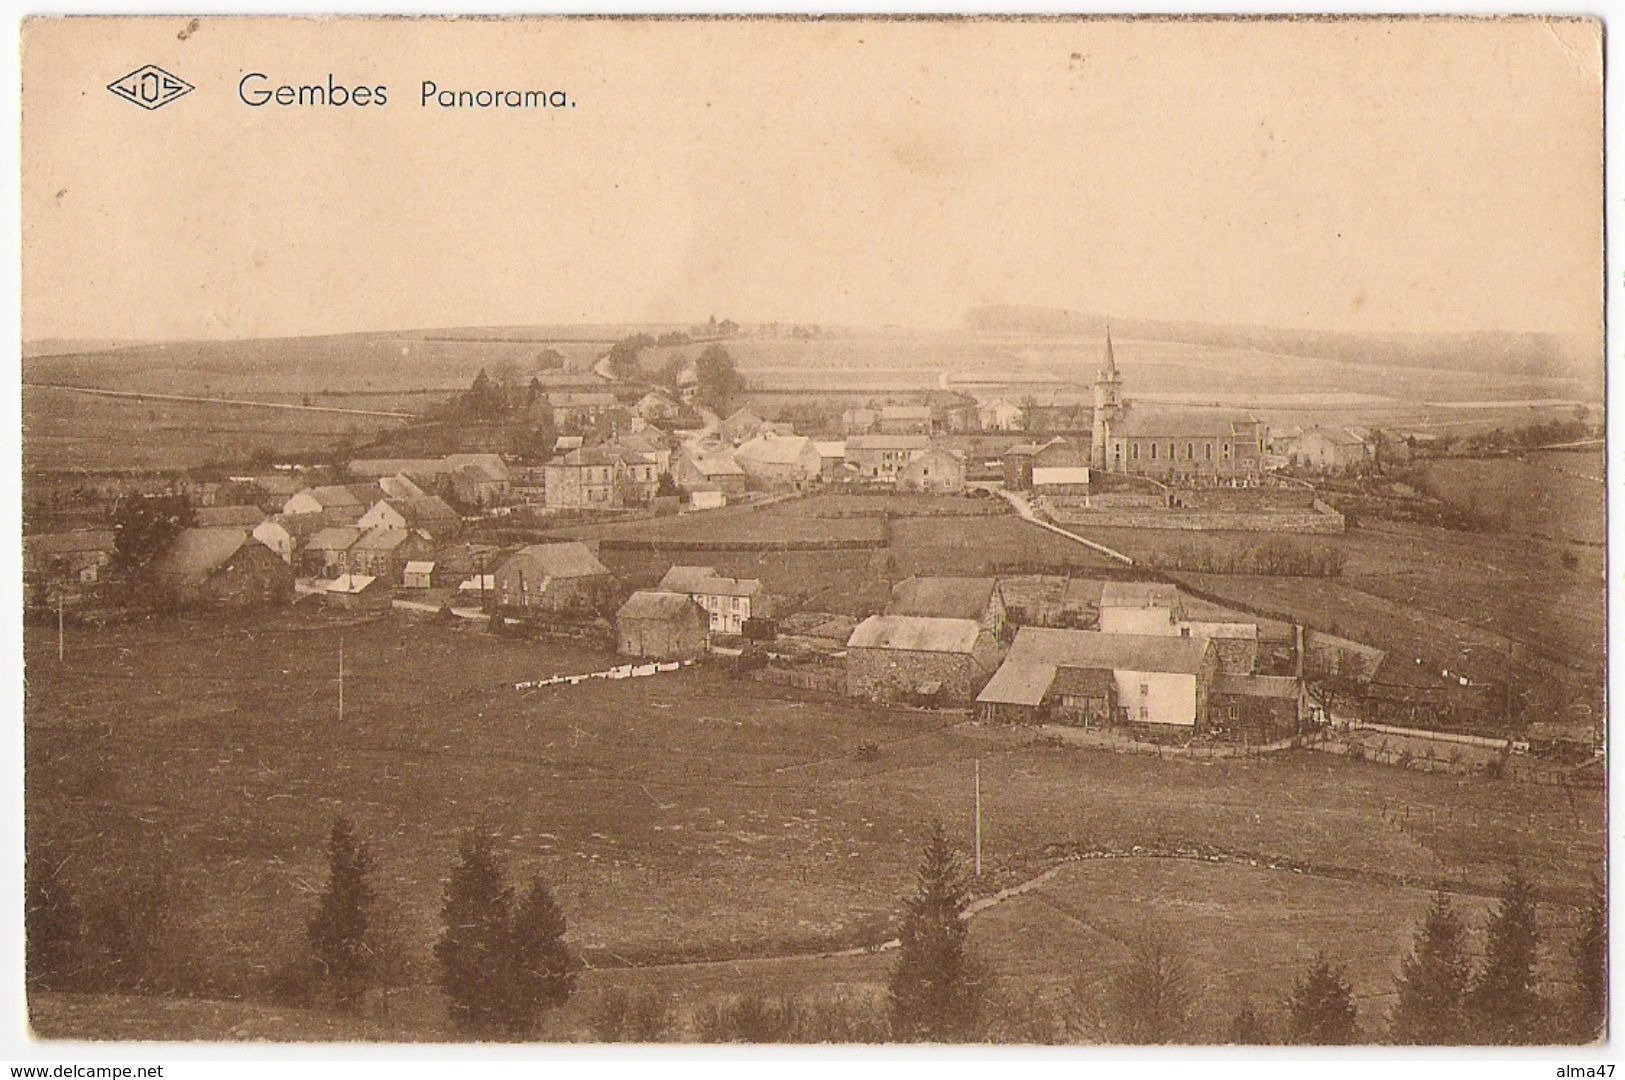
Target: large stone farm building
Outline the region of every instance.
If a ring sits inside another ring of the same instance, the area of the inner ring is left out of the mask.
[[[847,642],[847,694],[879,701],[923,701],[970,702],[998,664],[998,645],[974,620],[966,619],[875,615],[866,619],[855,628]]]

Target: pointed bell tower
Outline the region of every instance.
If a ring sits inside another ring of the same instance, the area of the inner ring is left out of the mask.
[[[1094,384],[1093,433],[1091,451],[1091,467],[1104,472],[1108,467],[1108,451],[1111,428],[1120,418],[1123,409],[1121,378],[1115,360],[1108,321],[1106,328],[1103,363]]]

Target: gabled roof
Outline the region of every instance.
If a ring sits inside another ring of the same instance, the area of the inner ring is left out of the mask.
[[[933,618],[887,615],[871,615],[855,628],[847,643],[849,648],[867,648],[972,654],[982,630],[974,620],[953,618]]]
[[[743,470],[731,452],[721,451],[690,451],[687,456],[692,466],[704,476],[716,476],[743,475]]]
[[[1315,436],[1322,438],[1333,445],[1351,448],[1366,446],[1367,439],[1349,428],[1335,427],[1312,427],[1304,431],[1300,439]]]
[[[222,527],[186,528],[176,538],[170,549],[155,561],[152,568],[156,577],[173,584],[198,584],[228,562],[249,540],[247,532],[240,528]]]
[[[324,508],[347,506],[366,506],[378,495],[379,491],[374,484],[358,485],[323,485],[303,489],[299,494],[307,494]]]
[[[324,588],[327,593],[342,594],[358,594],[373,586],[379,579],[375,576],[346,573],[337,577]]]
[[[844,458],[846,451],[846,442],[842,440],[815,440],[813,444],[821,458]]]
[[[404,573],[411,574],[428,574],[432,573],[435,567],[435,561],[422,561],[414,560],[406,563],[403,569]]]
[[[1081,696],[1105,696],[1112,692],[1115,685],[1111,672],[1103,669],[1068,667],[1063,666],[1057,668],[1055,677],[1049,688],[1053,695],[1067,694]]]
[[[461,521],[460,517],[454,509],[439,496],[427,495],[407,498],[389,498],[381,500],[399,513],[409,526]]]
[[[61,533],[40,533],[26,536],[22,542],[28,554],[38,556],[87,552],[113,552],[115,548],[115,533],[110,530],[80,530]]]
[[[570,541],[531,545],[521,549],[502,566],[504,570],[517,562],[522,562],[532,574],[554,578],[592,577],[610,573],[585,545],[579,542]]]
[[[1155,582],[1140,582],[1106,581],[1102,587],[1099,606],[1103,608],[1162,608],[1171,609],[1178,605],[1179,599],[1177,587],[1171,584]]]
[[[1115,437],[1144,437],[1197,438],[1234,436],[1242,433],[1244,427],[1258,423],[1255,418],[1238,415],[1226,415],[1206,410],[1149,410],[1134,406],[1122,418],[1112,423],[1111,434]]]
[[[1023,627],[1017,633],[1008,655],[1009,659],[1034,663],[1049,663],[1057,666],[1193,674],[1201,671],[1210,646],[1208,639],[1167,635],[1144,635]]]
[[[194,511],[193,520],[198,527],[252,527],[264,520],[266,515],[259,507],[251,505],[232,505],[228,506],[201,507]]]
[[[762,593],[762,582],[757,579],[737,579],[719,575],[713,567],[697,566],[672,566],[665,574],[657,587],[659,591],[686,594],[752,597]]]
[[[411,530],[394,528],[386,526],[377,526],[364,533],[349,549],[355,551],[393,551],[406,541],[412,534]]]
[[[617,611],[617,618],[630,618],[661,621],[666,621],[686,617],[700,619],[707,618],[704,612],[689,596],[679,593],[655,591],[639,591],[633,593]]]
[[[811,440],[804,436],[786,435],[764,435],[750,440],[739,447],[735,452],[736,460],[745,461],[761,464],[774,464],[787,465],[796,463],[811,445]]]
[[[292,539],[304,540],[317,534],[328,526],[324,523],[322,514],[276,514],[266,518],[253,528],[256,533],[263,527],[275,526],[281,529]]]
[[[362,530],[352,526],[332,526],[323,528],[314,534],[306,544],[307,550],[330,551],[348,550],[361,536]]]
[[[1056,665],[1039,661],[1025,661],[1009,658],[998,669],[975,700],[983,704],[1006,704],[1035,707],[1041,704],[1057,673]]]
[[[961,577],[955,576],[921,577],[915,576],[903,580],[893,587],[891,601],[885,610],[888,615],[957,619],[980,620],[991,602],[997,588],[995,578]]]

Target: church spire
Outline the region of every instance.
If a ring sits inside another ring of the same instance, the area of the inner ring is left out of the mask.
[[[1105,331],[1104,362],[1101,371],[1101,378],[1114,380],[1118,378],[1118,371],[1115,361],[1110,332],[1110,325],[1108,320]]]

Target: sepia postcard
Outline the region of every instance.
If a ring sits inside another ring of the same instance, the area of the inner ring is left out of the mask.
[[[21,25],[22,905],[28,1036],[37,1049],[79,1042],[1587,1046],[1608,1038],[1602,21],[1593,18],[1017,17],[32,17]]]

